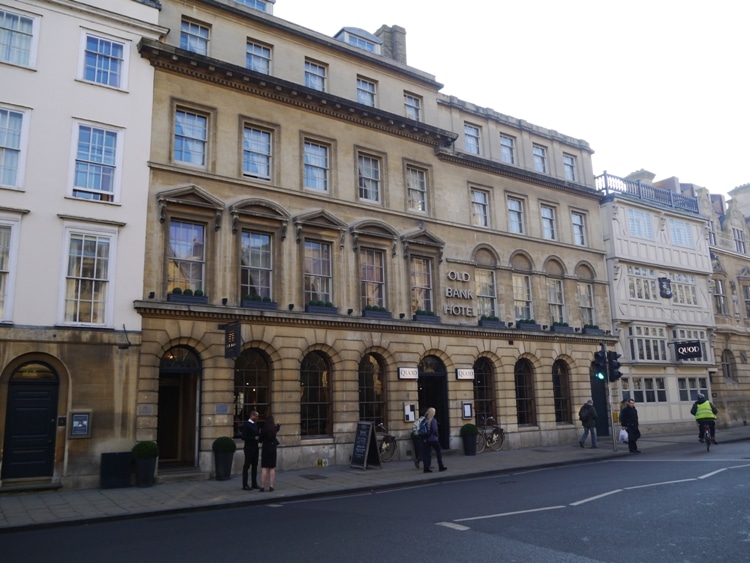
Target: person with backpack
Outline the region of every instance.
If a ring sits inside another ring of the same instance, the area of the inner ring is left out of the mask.
[[[413,446],[413,459],[415,467],[419,469],[422,456],[422,439],[420,436],[420,426],[425,419],[427,418],[423,415],[416,420],[413,425],[411,435]]]
[[[579,411],[579,419],[582,423],[584,430],[583,434],[579,441],[580,448],[583,448],[589,433],[591,434],[591,448],[597,448],[596,421],[597,423],[597,412],[593,404],[593,400],[589,399],[581,408]]]
[[[423,471],[426,473],[431,473],[431,453],[433,448],[435,450],[438,464],[439,471],[444,471],[448,468],[443,465],[441,446],[439,442],[438,425],[435,416],[435,408],[431,407],[426,410],[425,420],[420,425],[420,435],[423,441]]]

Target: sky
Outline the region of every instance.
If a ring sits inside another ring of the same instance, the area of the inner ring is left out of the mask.
[[[480,0],[453,3],[447,0],[276,0],[274,15],[331,37],[347,25],[374,33],[381,25],[398,25],[406,29],[407,64],[433,75],[443,86],[443,93],[590,143],[594,172],[622,176],[643,168],[655,174],[657,180],[675,176],[682,182],[697,184],[718,195],[750,182],[750,82],[747,31],[750,3],[745,0],[717,0],[713,2],[690,0]]]

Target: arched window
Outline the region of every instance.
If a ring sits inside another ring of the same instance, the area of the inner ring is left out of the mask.
[[[536,416],[536,408],[534,396],[533,367],[528,359],[520,359],[515,365],[514,371],[515,381],[517,416],[517,421],[519,425],[536,425],[537,421]]]
[[[723,377],[726,378],[737,379],[737,373],[736,362],[733,353],[727,349],[722,352],[721,359],[721,364]]]
[[[300,374],[300,436],[317,436],[332,435],[332,409],[330,382],[331,372],[330,363],[325,355],[317,351],[313,351],[305,356],[301,363]]]
[[[179,345],[167,351],[161,359],[160,364],[160,372],[169,373],[181,373],[185,372],[196,373],[201,371],[201,363],[200,359],[190,347]]]
[[[567,365],[563,360],[558,360],[553,363],[552,372],[553,391],[555,414],[555,419],[557,423],[572,423],[569,370]]]
[[[386,391],[386,372],[381,359],[373,354],[366,354],[359,363],[359,420],[387,424]]]
[[[257,349],[249,349],[244,351],[235,363],[234,392],[235,437],[240,437],[241,428],[244,421],[248,419],[252,410],[257,410],[262,421],[270,412],[270,372],[269,363],[264,353]]]
[[[491,362],[486,358],[478,358],[473,367],[474,371],[474,380],[473,384],[474,392],[474,407],[477,424],[482,425],[488,416],[494,417],[499,425],[499,420],[495,409],[494,376],[494,370]]]

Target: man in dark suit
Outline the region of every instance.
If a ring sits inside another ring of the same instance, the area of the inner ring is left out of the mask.
[[[244,442],[244,453],[245,459],[242,472],[242,478],[243,490],[259,489],[257,481],[257,470],[259,458],[259,430],[257,422],[258,414],[257,410],[252,410],[247,421],[243,424],[241,436]],[[248,486],[248,472],[249,468],[251,477],[251,486]]]

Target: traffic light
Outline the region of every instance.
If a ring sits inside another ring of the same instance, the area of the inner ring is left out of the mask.
[[[614,351],[608,351],[607,354],[608,371],[609,375],[609,380],[614,382],[615,381],[622,377],[622,372],[618,370],[621,366],[621,363],[617,360],[622,356]]]
[[[601,348],[602,349],[594,353],[593,369],[594,375],[598,380],[606,380],[607,366],[607,353],[606,348],[602,343]]]

